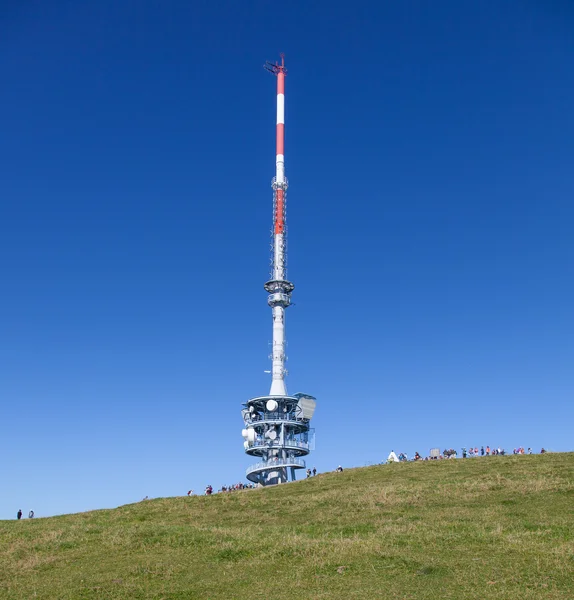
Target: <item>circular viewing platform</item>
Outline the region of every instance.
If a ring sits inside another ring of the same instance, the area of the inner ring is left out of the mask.
[[[252,481],[257,481],[258,479],[257,475],[264,471],[269,471],[281,468],[285,468],[304,469],[306,466],[305,460],[299,458],[287,457],[289,458],[264,461],[254,464],[247,468],[246,473],[247,478]]]

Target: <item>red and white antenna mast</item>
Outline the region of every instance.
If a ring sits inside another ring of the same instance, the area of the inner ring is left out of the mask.
[[[276,174],[272,181],[273,197],[273,254],[271,278],[265,285],[265,289],[269,292],[268,303],[272,308],[273,318],[272,379],[270,395],[275,396],[283,396],[287,394],[285,382],[286,371],[285,366],[285,310],[291,303],[290,295],[294,288],[294,284],[286,280],[286,205],[288,182],[285,176],[285,154],[284,149],[285,117],[285,77],[287,73],[284,62],[284,55],[282,54],[280,63],[274,63],[266,62],[265,69],[277,76],[277,109],[276,132]]]

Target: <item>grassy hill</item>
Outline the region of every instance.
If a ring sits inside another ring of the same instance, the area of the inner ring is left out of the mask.
[[[574,454],[548,454],[386,465],[320,475],[313,479],[262,490],[249,490],[207,497],[156,499],[114,509],[43,519],[0,522],[0,599],[13,599],[215,599],[311,599],[334,598],[407,600],[574,599]]]

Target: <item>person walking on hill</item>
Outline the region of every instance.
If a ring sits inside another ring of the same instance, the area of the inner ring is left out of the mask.
[[[17,513],[17,518],[19,521],[22,517],[22,513],[23,514],[21,509],[19,509]]]
[[[306,475],[308,479],[309,478],[311,477],[311,469],[308,468],[306,471]]]
[[[34,519],[34,511],[32,510],[30,510],[28,516],[28,518],[32,519],[33,517]]]
[[[313,471],[313,476],[317,476],[316,475],[317,472],[316,467],[314,467],[312,473]]]

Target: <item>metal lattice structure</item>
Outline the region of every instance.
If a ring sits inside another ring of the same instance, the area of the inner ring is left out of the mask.
[[[276,167],[276,174],[272,181],[273,197],[273,233],[271,277],[263,286],[268,293],[268,305],[272,308],[273,326],[271,386],[269,395],[254,398],[245,403],[242,413],[245,426],[243,432],[245,453],[261,460],[247,469],[247,479],[262,485],[276,484],[295,479],[295,471],[307,467],[303,458],[313,449],[314,431],[309,427],[316,405],[315,397],[305,394],[288,395],[285,382],[286,368],[285,310],[289,307],[294,284],[287,280],[287,252],[286,207],[288,182],[285,173],[284,136],[285,78],[287,72],[282,54],[280,63],[266,63],[265,68],[277,77]]]

